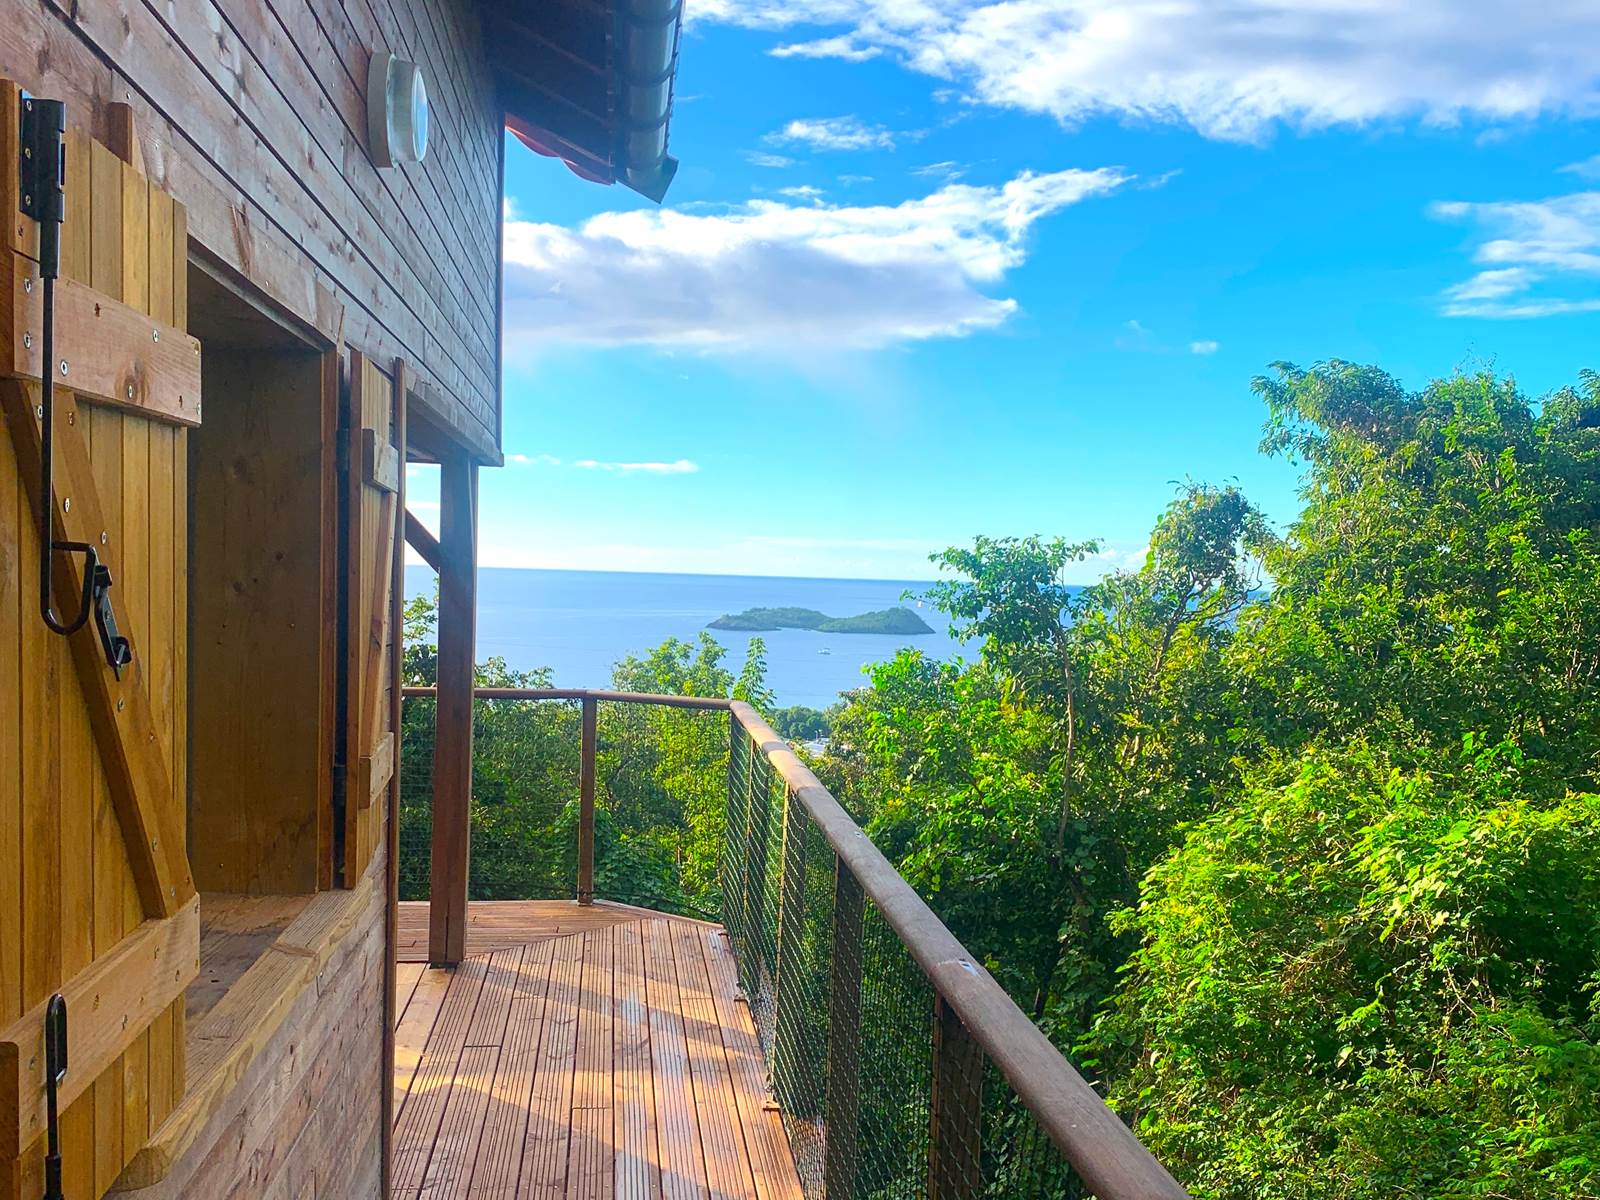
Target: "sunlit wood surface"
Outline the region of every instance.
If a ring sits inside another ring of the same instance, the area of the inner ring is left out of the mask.
[[[652,919],[683,922],[691,919],[662,914],[630,905],[597,900],[592,906],[580,906],[572,900],[534,900],[530,901],[472,901],[468,908],[466,955],[475,956],[552,937],[587,931],[629,921]],[[429,906],[427,901],[399,903],[397,958],[402,964],[428,962]],[[690,921],[699,927],[705,923]]]
[[[638,1200],[800,1200],[801,1190],[788,1143],[769,1090],[748,1009],[739,993],[733,959],[720,926],[601,905],[572,918],[573,905],[523,911],[523,940],[510,941],[514,908],[495,905],[492,948],[473,954],[454,970],[407,962],[399,968],[393,1195],[401,1200],[442,1197]],[[562,929],[561,920],[589,922],[586,928]]]

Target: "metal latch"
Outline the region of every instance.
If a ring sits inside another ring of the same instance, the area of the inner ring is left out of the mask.
[[[45,1176],[44,1200],[64,1200],[60,1146],[59,1111],[59,1089],[68,1069],[68,1042],[67,1009],[65,998],[59,993],[52,996],[47,1004],[44,1033],[45,1043],[47,1115],[47,1144],[44,1162]]]
[[[21,211],[38,222],[38,271],[42,286],[40,445],[39,564],[39,606],[44,623],[57,634],[70,635],[82,628],[93,614],[105,659],[116,675],[133,660],[131,642],[119,632],[109,596],[113,578],[91,544],[53,539],[54,492],[53,477],[54,317],[54,283],[59,272],[61,228],[65,218],[65,107],[62,101],[23,95],[21,104],[19,175]],[[78,612],[70,617],[59,617],[52,606],[51,571],[53,556],[58,553],[84,555],[84,576]]]
[[[104,655],[116,678],[120,679],[121,669],[133,660],[130,640],[119,633],[109,594],[113,581],[109,568],[98,561],[91,549],[88,565],[93,577],[93,598],[96,625]]]

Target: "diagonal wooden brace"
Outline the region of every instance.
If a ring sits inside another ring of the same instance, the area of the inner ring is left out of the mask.
[[[136,650],[132,664],[117,678],[107,666],[92,622],[69,638],[73,658],[145,916],[170,917],[196,894],[186,854],[184,832],[171,806],[171,777],[161,749],[141,659]],[[54,408],[55,483],[58,497],[71,498],[71,512],[64,515],[62,503],[53,505],[53,524],[56,538],[97,544],[102,557],[115,567],[115,546],[110,542],[79,421],[77,396],[58,390]],[[35,513],[47,499],[40,494],[41,431],[34,396],[36,388],[13,379],[0,379],[0,401],[21,475]],[[54,555],[54,587],[58,596],[75,597],[82,593],[85,563],[82,555]]]

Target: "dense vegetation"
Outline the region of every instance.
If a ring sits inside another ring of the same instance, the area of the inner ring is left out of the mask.
[[[844,618],[830,617],[817,610],[794,607],[758,607],[736,614],[725,615],[710,622],[708,628],[729,631],[766,632],[787,628],[836,633],[865,633],[907,635],[931,634],[932,630],[915,612],[900,606]]]
[[[1070,1052],[1195,1196],[1215,1200],[1600,1197],[1600,499],[1600,379],[1533,400],[1490,372],[1460,375],[1412,392],[1374,368],[1333,361],[1305,371],[1284,364],[1254,385],[1268,408],[1263,449],[1301,467],[1302,511],[1278,533],[1235,487],[1186,483],[1154,527],[1144,564],[1079,590],[1063,580],[1096,544],[1003,537],[944,552],[931,600],[980,654],[955,666],[905,650],[828,716],[830,741],[815,768],[912,882],[1058,1044]],[[703,733],[660,725],[671,749],[634,746],[620,726],[602,739],[610,775],[630,782],[603,835],[627,850],[620,885],[659,888],[687,905],[714,908],[720,749]],[[619,681],[645,689],[734,688],[709,639],[619,666]],[[762,701],[758,667],[739,686]]]

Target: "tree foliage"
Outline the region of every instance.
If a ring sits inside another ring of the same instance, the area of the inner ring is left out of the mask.
[[[927,594],[976,657],[946,664],[907,649],[829,712],[815,770],[912,883],[1058,1045],[1073,1054],[1154,1151],[1203,1200],[1576,1200],[1600,1196],[1600,471],[1600,378],[1534,400],[1491,371],[1455,375],[1413,392],[1377,368],[1334,361],[1303,369],[1284,363],[1254,384],[1268,411],[1262,449],[1300,467],[1302,508],[1279,535],[1236,486],[1184,482],[1153,528],[1143,560],[1082,588],[1066,581],[1101,560],[1097,542],[988,537],[934,556],[944,577]],[[724,803],[726,728],[660,709],[601,715],[601,878],[608,896],[715,915]],[[474,872],[475,895],[569,880],[577,740],[574,714],[545,705],[482,714],[474,818],[517,849],[492,882]],[[613,682],[631,690],[738,696],[770,708],[759,640],[736,680],[709,636],[622,661]],[[879,1060],[918,1064],[928,1042],[921,1027],[872,1049]],[[407,678],[432,678],[427,637],[407,649]],[[816,736],[815,713],[778,714],[787,737]],[[484,680],[540,679],[487,663]],[[904,1106],[889,1092],[862,1101],[890,1114]]]
[[[981,653],[972,665],[937,664],[903,653],[838,715],[822,771],[940,913],[1063,1047],[1072,1049],[1161,1158],[1202,1198],[1587,1197],[1600,1194],[1600,797],[1600,553],[1600,387],[1593,375],[1536,403],[1490,372],[1444,378],[1415,393],[1378,369],[1334,361],[1304,370],[1283,363],[1254,385],[1268,407],[1263,449],[1301,466],[1303,508],[1280,537],[1235,488],[1185,484],[1153,530],[1144,563],[1077,590],[1063,575],[1098,552],[1094,542],[983,538],[935,557],[950,576],[929,594]]]

